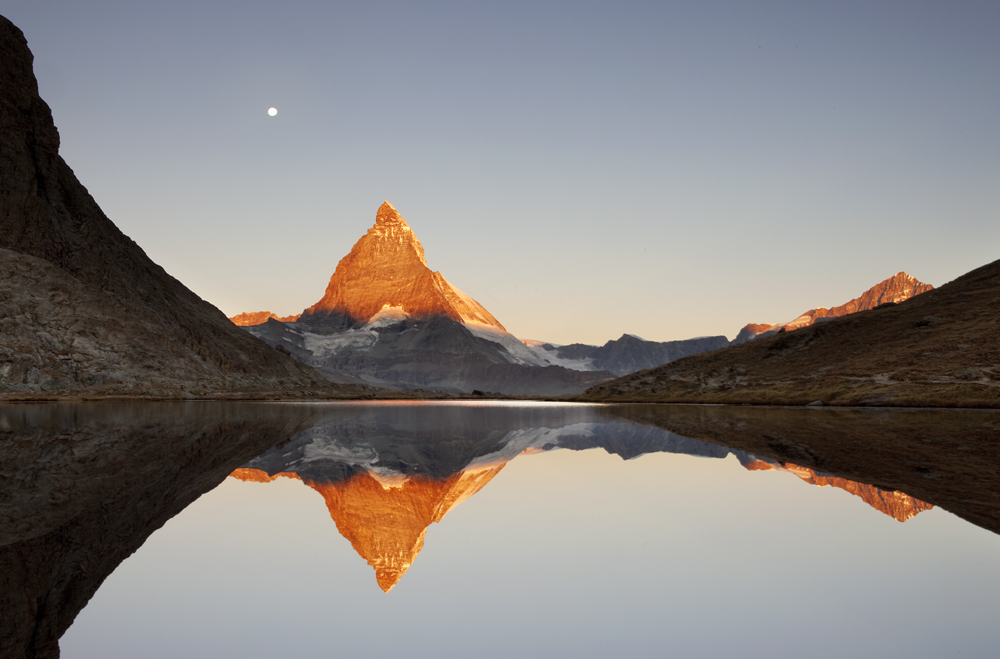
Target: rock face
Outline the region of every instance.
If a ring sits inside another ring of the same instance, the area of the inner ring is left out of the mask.
[[[299,321],[307,325],[335,329],[346,329],[367,324],[377,315],[395,314],[417,320],[441,316],[466,324],[478,325],[506,332],[503,326],[480,304],[453,286],[438,272],[431,271],[427,266],[422,246],[409,226],[393,206],[386,200],[377,211],[375,225],[355,244],[350,253],[340,261],[321,300],[301,314]]]
[[[611,378],[613,374],[593,368],[573,369],[552,363],[509,333],[484,307],[448,282],[440,273],[429,270],[422,247],[410,227],[392,205],[386,202],[377,210],[375,223],[338,264],[323,298],[292,323],[270,318],[245,329],[274,347],[278,347],[313,367],[331,381],[341,383],[364,383],[386,388],[439,390],[454,393],[478,391],[515,395],[568,396]]]
[[[960,407],[1000,407],[1000,318],[995,311],[1000,307],[1000,261],[995,261],[938,288],[893,305],[879,307],[758,339],[725,350],[693,356],[602,384],[580,396],[581,400],[612,402],[677,402],[802,405],[870,405]]]
[[[744,343],[764,334],[775,333],[782,328],[788,331],[808,326],[826,319],[834,318],[876,308],[881,305],[898,303],[933,289],[933,285],[925,284],[904,272],[900,272],[866,291],[859,297],[839,306],[829,309],[821,307],[809,310],[790,322],[774,324],[749,324],[744,327],[733,341],[733,345]]]
[[[284,317],[279,317],[273,313],[268,311],[258,311],[239,314],[229,318],[236,326],[253,326],[262,324],[266,322],[270,319],[274,319],[283,322],[296,322],[299,318],[301,314],[292,315]]]
[[[29,49],[20,30],[0,16],[0,393],[29,394],[33,392],[188,396],[237,392],[333,390],[318,374],[234,327],[217,308],[202,300],[149,259],[139,247],[113,225],[59,155],[59,137],[47,105],[39,98]]]

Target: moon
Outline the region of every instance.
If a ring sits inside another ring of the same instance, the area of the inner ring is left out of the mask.
[[[267,110],[267,114],[272,117],[276,116],[278,112],[276,108],[272,107]]]

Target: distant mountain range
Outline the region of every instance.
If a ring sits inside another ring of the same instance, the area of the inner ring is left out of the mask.
[[[894,304],[885,303],[863,311],[777,333],[720,351],[698,355],[602,384],[581,395],[580,400],[605,401],[845,405],[884,405],[966,407],[1000,407],[1000,261],[994,261],[938,288]],[[919,289],[906,281],[902,293]]]
[[[262,340],[312,366],[332,381],[406,389],[419,388],[455,392],[492,392],[514,395],[566,396],[576,394],[599,382],[695,353],[727,346],[728,340],[721,336],[663,343],[644,341],[628,334],[601,347],[584,345],[558,346],[537,341],[523,341],[513,336],[486,308],[427,266],[422,245],[404,219],[388,201],[377,210],[375,223],[338,264],[322,299],[299,315],[280,318],[268,311],[238,314],[230,319]]]

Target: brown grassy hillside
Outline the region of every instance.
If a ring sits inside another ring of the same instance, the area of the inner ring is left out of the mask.
[[[579,396],[579,401],[670,402],[805,405],[819,401],[826,405],[884,405],[962,407],[1000,407],[1000,261],[993,262],[936,289],[898,304],[870,310],[709,353],[703,353],[598,385]]]

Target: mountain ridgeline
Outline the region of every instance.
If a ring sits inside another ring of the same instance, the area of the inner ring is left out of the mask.
[[[783,329],[787,331],[809,326],[813,324],[886,305],[900,303],[914,296],[932,290],[932,285],[923,283],[905,272],[901,272],[883,281],[846,303],[829,309],[822,307],[809,310],[791,321],[785,323],[767,324],[749,324],[742,328],[732,343],[738,345],[759,337],[774,334]]]
[[[455,393],[480,391],[514,395],[566,396],[580,393],[590,386],[638,369],[656,366],[679,357],[728,345],[725,336],[664,343],[648,342],[627,335],[604,346],[558,346],[515,338],[486,308],[428,267],[422,244],[401,215],[388,201],[377,210],[375,223],[338,264],[322,299],[296,317],[280,318],[270,312],[243,313],[230,319],[258,338],[312,366],[332,382],[368,384],[393,389],[428,389]]]
[[[701,354],[611,381],[587,391],[580,399],[590,401],[678,402],[742,404],[970,407],[1000,407],[1000,260],[972,271],[944,285],[893,304],[882,303],[870,309],[762,337],[723,351]]]

